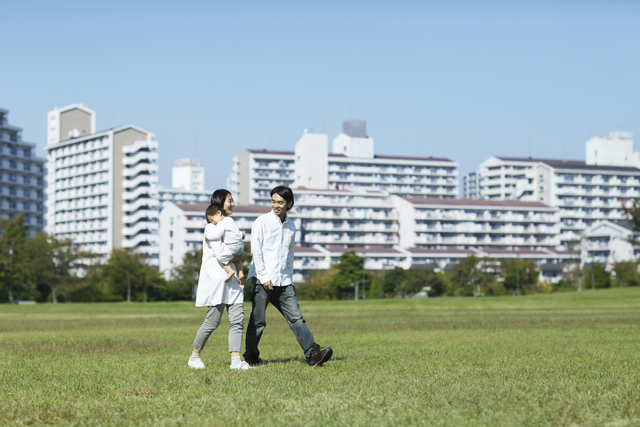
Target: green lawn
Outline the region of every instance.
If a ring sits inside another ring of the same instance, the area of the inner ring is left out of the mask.
[[[437,298],[426,300],[382,300],[301,303],[302,311],[319,344],[334,348],[334,358],[320,369],[307,367],[296,341],[285,322],[272,307],[268,310],[268,325],[261,345],[262,357],[269,363],[252,371],[230,372],[227,339],[227,316],[202,353],[207,369],[199,372],[186,367],[192,341],[206,311],[189,303],[50,304],[33,306],[0,306],[0,425],[60,424],[65,425],[221,425],[230,426],[271,425],[514,425],[606,425],[611,426],[640,425],[640,287],[535,296],[486,298]],[[245,306],[247,320],[251,306]]]

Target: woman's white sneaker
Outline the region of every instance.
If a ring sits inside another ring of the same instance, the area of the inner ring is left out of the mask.
[[[200,358],[194,359],[189,358],[188,365],[190,368],[197,369],[205,369],[206,367]]]
[[[238,366],[234,367],[230,367],[230,369],[235,370],[244,370],[255,369],[249,365],[246,361],[242,361]]]

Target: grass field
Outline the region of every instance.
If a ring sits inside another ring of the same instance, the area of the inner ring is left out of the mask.
[[[269,308],[261,349],[266,364],[252,371],[230,372],[227,342],[228,323],[225,319],[202,353],[207,370],[193,371],[186,365],[195,333],[206,311],[189,303],[70,304],[0,307],[0,425],[60,424],[65,425],[224,425],[229,426],[268,425],[524,425],[602,425],[615,426],[640,425],[640,288],[619,289],[520,297],[472,298],[437,298],[426,300],[388,300],[301,303],[302,311],[319,344],[334,347],[334,358],[320,369],[307,367],[296,341],[285,322],[273,308]],[[245,306],[247,320],[251,306]]]

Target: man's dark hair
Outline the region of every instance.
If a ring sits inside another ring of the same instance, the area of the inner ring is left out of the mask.
[[[219,210],[224,213],[224,206],[227,196],[231,194],[228,190],[224,189],[218,189],[212,194],[210,202],[211,205],[216,207]]]
[[[213,205],[209,205],[206,210],[205,213],[205,218],[208,224],[209,222],[210,224],[209,217],[209,216],[213,216],[219,211],[221,211],[222,210]]]
[[[274,188],[270,191],[270,196],[277,194],[284,199],[287,204],[291,201],[291,206],[288,207],[287,210],[288,211],[293,207],[294,203],[294,195],[290,187],[284,186],[278,186]]]

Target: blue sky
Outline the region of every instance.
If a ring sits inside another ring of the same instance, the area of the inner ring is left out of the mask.
[[[46,139],[46,112],[55,107],[81,102],[96,110],[98,131],[130,122],[155,133],[160,144],[160,184],[170,185],[172,163],[175,158],[194,157],[205,161],[208,189],[224,188],[233,156],[245,148],[292,150],[305,127],[329,134],[330,141],[340,132],[342,119],[366,119],[369,136],[374,136],[377,154],[447,157],[460,163],[461,174],[474,169],[490,155],[584,159],[584,143],[590,135],[623,129],[640,134],[640,2],[622,1],[439,1],[323,1],[269,2],[61,1],[57,2],[2,0],[0,4],[2,52],[0,72],[0,108],[10,109],[10,123],[24,128],[23,138],[42,147]]]

